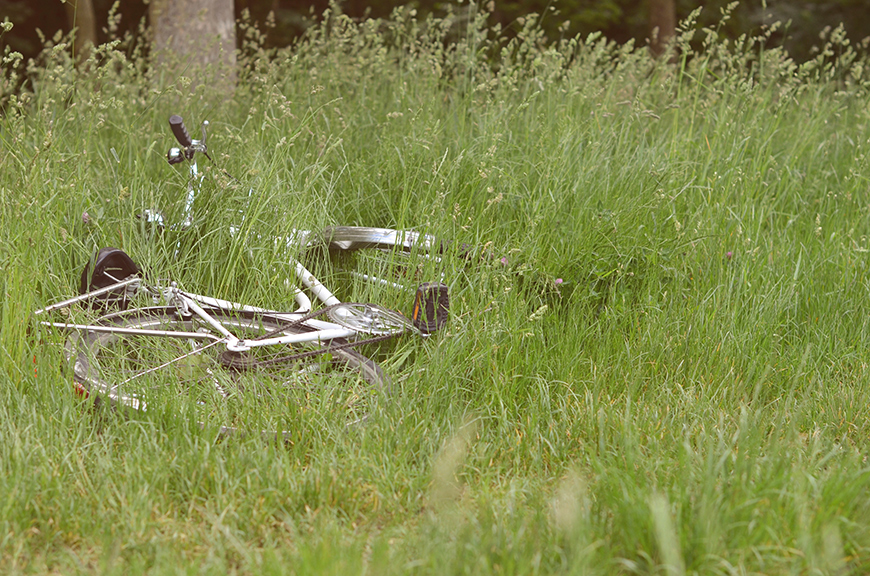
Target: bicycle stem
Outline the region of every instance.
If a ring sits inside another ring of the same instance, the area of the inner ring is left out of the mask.
[[[201,188],[202,182],[204,178],[204,174],[199,174],[197,163],[194,159],[189,162],[189,168],[190,180],[188,184],[188,192],[183,211],[184,215],[184,219],[180,225],[183,230],[189,227],[192,223],[193,206],[197,191]]]

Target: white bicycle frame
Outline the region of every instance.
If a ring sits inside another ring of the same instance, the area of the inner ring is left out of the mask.
[[[172,282],[167,288],[159,285],[146,287],[140,278],[116,279],[117,283],[37,310],[33,315],[40,315],[122,289],[131,294],[144,289],[163,299],[168,307],[175,307],[183,317],[196,315],[224,337],[219,338],[212,334],[190,332],[131,329],[99,324],[77,324],[43,321],[42,325],[68,330],[72,330],[225,341],[228,350],[240,352],[253,348],[307,342],[325,343],[335,339],[355,339],[363,335],[398,333],[408,329],[421,334],[410,321],[402,317],[398,323],[396,314],[372,305],[361,312],[355,308],[344,307],[338,298],[296,259],[288,255],[288,262],[294,269],[297,279],[323,305],[330,308],[330,313],[335,322],[314,318],[305,318],[312,310],[312,302],[306,293],[297,286],[294,291],[294,298],[299,307],[295,312],[280,312],[182,291]],[[303,321],[311,331],[256,340],[238,338],[210,314],[206,308],[266,314],[289,323]],[[435,247],[435,238],[415,232],[378,228],[344,228],[362,232],[357,239],[336,242],[341,248],[350,248],[353,243],[397,246],[408,249],[418,246],[425,252]],[[181,224],[172,228],[185,229],[192,224],[194,202],[204,177],[199,171],[194,157],[188,160],[190,180]],[[295,230],[287,238],[275,238],[276,242],[283,242],[288,249],[305,248],[313,244],[314,236],[311,231]],[[354,274],[366,281],[403,288],[400,284],[365,274]],[[202,124],[203,139],[193,141],[188,148],[205,153],[205,132],[208,122]],[[164,223],[160,212],[145,211],[146,220],[162,227]],[[168,156],[181,158],[182,150],[173,147]],[[236,236],[238,229],[230,226],[231,235]],[[176,256],[180,248],[180,240],[176,247]]]

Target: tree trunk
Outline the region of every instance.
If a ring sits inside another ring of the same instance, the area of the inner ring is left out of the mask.
[[[191,92],[200,84],[209,85],[227,94],[233,92],[236,76],[236,32],[233,0],[151,0],[149,7],[149,16],[153,37],[153,48],[158,64],[170,74],[191,78]]]
[[[668,43],[672,40],[675,35],[676,23],[676,9],[674,0],[649,0],[649,20],[651,35],[650,47],[652,54],[656,57],[661,56],[667,49]]]
[[[86,59],[91,46],[97,46],[95,15],[92,0],[67,0],[65,3],[66,11],[71,28],[75,28],[74,43],[74,56],[80,61]]]

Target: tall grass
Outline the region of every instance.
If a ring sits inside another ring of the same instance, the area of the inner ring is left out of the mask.
[[[231,98],[200,85],[188,96],[186,77],[165,77],[128,37],[98,48],[76,67],[66,38],[49,39],[39,60],[27,64],[6,51],[0,73],[0,262],[3,298],[0,310],[0,560],[3,572],[352,573],[865,573],[870,565],[867,387],[870,336],[866,319],[870,113],[866,56],[836,30],[826,33],[817,59],[798,66],[781,50],[765,48],[771,31],[733,41],[684,21],[670,59],[652,60],[644,47],[614,45],[601,37],[544,39],[533,16],[511,38],[486,25],[486,13],[419,20],[411,9],[400,9],[389,20],[354,22],[333,10],[290,49],[267,51],[257,30],[247,32],[239,84]],[[199,291],[279,307],[290,301],[278,255],[264,235],[333,224],[413,228],[453,240],[445,265],[453,305],[450,326],[432,339],[369,349],[396,383],[397,395],[369,425],[349,431],[306,420],[290,445],[275,446],[252,438],[218,442],[182,418],[97,412],[74,394],[62,356],[63,336],[37,327],[30,312],[76,291],[80,269],[98,246],[121,246],[157,277],[170,276]],[[162,159],[172,140],[165,121],[172,112],[211,123],[210,148],[241,184],[212,169],[181,256],[174,258],[175,240],[150,233],[134,215],[153,206],[179,217],[185,180]],[[237,240],[224,231],[242,209],[247,229]]]

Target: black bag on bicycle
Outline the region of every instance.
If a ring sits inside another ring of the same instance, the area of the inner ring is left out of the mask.
[[[129,255],[119,249],[111,247],[99,249],[93,261],[93,270],[91,274],[91,262],[87,263],[81,275],[80,293],[83,294],[113,285],[134,275],[141,276],[141,271]],[[126,287],[121,287],[90,299],[92,308],[103,308],[116,307],[125,310],[128,304]]]

